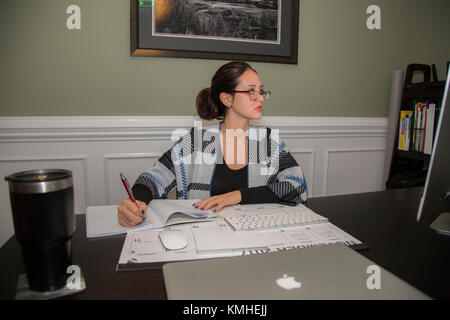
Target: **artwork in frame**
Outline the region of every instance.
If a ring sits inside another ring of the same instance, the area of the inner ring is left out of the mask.
[[[253,61],[298,64],[298,32],[299,0],[130,0],[131,44],[131,56],[145,56],[212,59]]]

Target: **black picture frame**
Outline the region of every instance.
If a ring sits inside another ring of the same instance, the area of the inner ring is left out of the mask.
[[[292,64],[298,64],[298,37],[299,15],[299,0],[279,0],[278,11],[278,32],[277,43],[263,43],[250,40],[229,41],[218,38],[212,39],[182,37],[172,37],[159,34],[155,36],[153,32],[152,15],[152,6],[157,0],[135,0],[130,0],[130,22],[131,56],[171,57],[176,58],[212,59],[225,60],[236,60]],[[175,0],[158,0],[159,1],[177,1]],[[143,7],[143,3],[148,4]]]

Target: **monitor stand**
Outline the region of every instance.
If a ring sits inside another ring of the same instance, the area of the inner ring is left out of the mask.
[[[443,212],[438,216],[430,226],[433,229],[440,234],[447,235],[445,236],[450,236],[450,212]]]

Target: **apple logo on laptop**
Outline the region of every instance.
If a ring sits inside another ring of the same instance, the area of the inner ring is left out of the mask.
[[[282,278],[278,278],[276,281],[277,285],[284,289],[289,290],[302,287],[301,286],[301,282],[296,281],[294,277],[293,276],[289,276],[288,278],[287,274],[284,274]]]

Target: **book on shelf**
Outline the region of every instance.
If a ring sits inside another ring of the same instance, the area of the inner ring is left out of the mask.
[[[425,117],[426,113],[423,111],[426,111],[426,107],[427,103],[423,102],[418,102],[415,104],[414,117],[414,127],[412,147],[412,151],[417,151],[422,152],[423,150],[424,133],[425,121]]]
[[[425,135],[423,152],[427,154],[431,154],[432,150],[432,147],[434,138],[435,124],[436,104],[433,102],[428,104],[428,107],[426,113]]]
[[[399,130],[399,134],[398,149],[400,150],[409,151],[411,129],[411,120],[413,112],[410,110],[401,110],[400,119]]]
[[[430,101],[414,101],[414,110],[401,110],[400,116],[398,149],[405,151],[414,151],[431,154],[433,142],[434,132],[435,132],[439,109],[436,107],[436,102]]]

